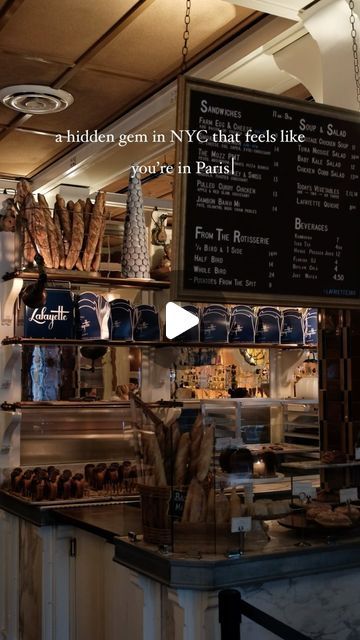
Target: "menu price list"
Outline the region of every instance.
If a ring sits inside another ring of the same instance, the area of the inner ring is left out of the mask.
[[[190,92],[188,129],[202,133],[188,147],[187,162],[190,169],[186,176],[185,231],[184,256],[193,256],[184,266],[184,289],[200,290],[217,289],[228,291],[301,295],[305,296],[359,298],[360,252],[355,249],[359,232],[359,181],[360,129],[357,123],[344,117],[348,112],[318,111],[312,104],[309,110],[257,101],[195,89]]]

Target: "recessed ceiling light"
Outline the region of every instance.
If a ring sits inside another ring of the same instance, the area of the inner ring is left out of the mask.
[[[41,85],[15,85],[0,89],[0,101],[6,106],[19,112],[35,115],[55,113],[65,109],[73,103],[74,99],[72,95],[65,91]]]

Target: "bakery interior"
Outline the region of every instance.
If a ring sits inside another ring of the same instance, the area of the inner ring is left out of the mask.
[[[352,640],[359,637],[357,577],[360,560],[359,500],[360,424],[357,391],[359,312],[352,308],[289,305],[266,307],[257,300],[238,311],[251,320],[252,334],[245,340],[237,335],[236,304],[224,298],[218,331],[213,327],[212,298],[191,304],[201,323],[173,340],[166,338],[165,307],[169,301],[176,228],[177,179],[165,168],[177,165],[179,147],[165,135],[154,140],[152,133],[176,130],[178,75],[265,92],[308,103],[317,102],[358,111],[351,28],[359,24],[360,2],[341,0],[119,0],[47,0],[0,0],[0,213],[1,311],[0,580],[0,636],[9,640],[101,640],[111,634],[141,640],[221,640],[217,596],[224,587],[238,589],[246,600],[309,638]],[[275,636],[245,617],[240,628],[248,640],[267,640]],[[69,311],[70,320],[56,332],[56,317],[45,317],[49,305]],[[137,246],[126,222],[130,214],[143,233]],[[235,518],[246,521],[246,534],[231,526]],[[131,176],[132,165],[148,166],[139,176]]]

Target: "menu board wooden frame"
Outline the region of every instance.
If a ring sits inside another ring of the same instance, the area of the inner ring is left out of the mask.
[[[304,285],[304,292],[296,291],[293,295],[290,291],[278,292],[253,290],[249,291],[222,290],[220,286],[207,286],[191,289],[184,281],[184,271],[189,261],[193,261],[194,255],[187,255],[186,230],[190,219],[194,219],[193,203],[189,202],[188,191],[189,174],[179,168],[188,165],[190,144],[195,145],[194,140],[190,143],[176,140],[175,185],[174,219],[173,224],[173,264],[171,286],[171,299],[180,301],[241,303],[261,305],[268,304],[284,306],[298,306],[360,308],[360,293],[349,297],[334,294],[332,289],[332,295],[308,294]],[[236,99],[241,109],[241,99],[258,105],[270,106],[275,108],[294,110],[300,114],[330,117],[340,126],[344,123],[353,123],[359,126],[359,144],[360,142],[360,120],[358,112],[281,97],[274,95],[213,82],[186,77],[178,78],[177,125],[176,131],[191,130],[191,114],[193,95],[201,93],[205,99],[211,96],[220,97],[226,107],[227,98]],[[350,244],[359,255],[359,268],[360,266],[360,253],[356,248],[356,238],[351,236],[345,249],[347,252]],[[344,222],[339,217],[339,224],[344,232]],[[360,190],[360,179],[353,186]],[[360,267],[358,278],[360,291]],[[354,293],[357,289],[348,289]],[[360,163],[357,162],[359,174]]]

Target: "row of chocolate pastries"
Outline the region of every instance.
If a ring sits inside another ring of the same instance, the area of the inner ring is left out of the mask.
[[[22,496],[36,501],[61,499],[66,500],[72,498],[76,499],[83,498],[85,493],[90,490],[99,491],[105,491],[116,494],[121,493],[131,493],[135,491],[137,480],[137,467],[131,461],[126,460],[121,464],[114,462],[108,465],[104,463],[86,465],[83,473],[78,472],[74,473],[69,469],[61,471],[53,465],[46,468],[39,467],[23,470],[19,467],[15,468],[10,474],[10,487],[12,491]]]

